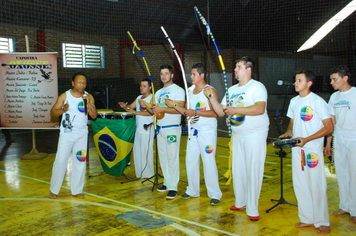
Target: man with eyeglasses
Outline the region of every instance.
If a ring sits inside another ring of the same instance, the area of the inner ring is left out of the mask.
[[[325,149],[325,155],[331,156],[331,144],[333,140],[333,151],[336,171],[339,189],[339,210],[334,212],[334,215],[350,214],[353,223],[356,223],[356,173],[355,175],[356,168],[356,89],[349,83],[351,75],[349,68],[344,65],[333,67],[330,74],[331,83],[334,90],[339,90],[331,95],[328,105],[335,128],[333,133],[327,138],[327,145]]]

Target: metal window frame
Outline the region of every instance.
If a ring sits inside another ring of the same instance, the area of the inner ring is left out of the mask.
[[[0,36],[0,53],[8,53],[15,52],[15,38],[13,37],[4,36]]]
[[[105,69],[105,61],[104,46],[100,45],[68,42],[62,42],[63,68],[74,68],[97,69]]]

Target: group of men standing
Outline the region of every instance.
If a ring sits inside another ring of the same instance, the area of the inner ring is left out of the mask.
[[[205,182],[211,205],[218,205],[222,195],[219,185],[215,156],[217,139],[217,116],[233,118],[238,114],[238,122],[232,122],[232,170],[235,204],[229,208],[234,211],[246,210],[246,214],[251,221],[259,221],[258,203],[262,185],[266,152],[266,141],[270,122],[267,113],[267,90],[261,82],[252,79],[255,63],[250,57],[242,57],[236,62],[235,77],[238,83],[228,89],[229,104],[226,104],[226,94],[220,104],[216,90],[206,83],[206,67],[199,62],[191,68],[192,86],[188,89],[189,106],[185,106],[185,91],[173,82],[173,68],[167,64],[160,67],[160,78],[164,86],[155,93],[155,101],[152,101],[151,86],[149,79],[141,81],[140,89],[141,95],[131,104],[120,102],[119,104],[124,110],[135,112],[137,125],[134,148],[135,175],[140,178],[149,178],[154,174],[153,159],[153,116],[158,117],[156,130],[159,159],[164,178],[163,186],[157,189],[160,192],[168,192],[166,198],[173,199],[177,196],[179,177],[179,153],[182,130],[181,125],[181,115],[186,116],[191,125],[190,135],[187,140],[186,165],[188,185],[181,197],[187,199],[200,196],[200,155],[202,158]],[[356,89],[349,84],[351,73],[345,65],[333,69],[330,77],[333,88],[340,91],[333,93],[328,105],[322,98],[312,92],[310,88],[315,82],[315,73],[308,69],[297,70],[295,80],[295,90],[300,94],[291,100],[287,115],[291,119],[286,133],[279,138],[296,138],[301,141],[292,150],[293,187],[298,201],[298,209],[300,221],[295,227],[300,228],[312,226],[316,227],[318,233],[330,233],[330,225],[326,192],[326,181],[324,172],[323,137],[329,135],[325,155],[331,155],[331,142],[333,138],[335,163],[340,193],[340,208],[334,215],[351,214],[352,222],[356,223],[356,176],[353,172],[356,168],[356,104]],[[71,95],[82,97],[84,93],[83,87],[79,87],[83,74],[73,78],[73,89],[65,94],[61,95],[52,110],[52,115],[56,116],[69,112],[68,106],[71,102]],[[64,176],[64,168],[58,165],[66,159],[62,157],[66,153],[58,151],[54,166],[51,184],[50,197],[56,198]],[[83,185],[76,183],[82,181],[82,169],[80,176],[72,175],[77,179],[72,186],[73,195],[82,194]],[[94,99],[89,94],[89,116],[96,117]],[[68,149],[60,138],[58,149]]]

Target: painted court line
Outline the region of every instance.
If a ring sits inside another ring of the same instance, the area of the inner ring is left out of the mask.
[[[138,209],[149,213],[158,215],[178,221],[204,228],[210,230],[221,233],[227,235],[234,235],[238,236],[238,234],[231,233],[226,231],[222,230],[212,227],[195,222],[187,220],[177,217],[159,212],[151,210],[146,208],[133,205],[123,202],[115,200],[109,198],[94,194],[86,192],[82,192],[86,195],[98,198],[109,201],[129,207]],[[22,175],[16,174],[16,176],[32,180],[43,183],[50,184],[48,181],[46,181],[39,179]],[[14,199],[23,200],[30,200],[53,201],[57,201],[60,199],[56,199],[32,198],[16,198]],[[90,203],[84,201],[66,200],[62,199],[64,200],[59,200],[65,202],[65,201],[70,202],[80,202],[81,204],[85,203],[86,204],[91,204],[95,205],[108,207],[103,204],[90,202]],[[0,169],[0,172],[3,172],[9,174],[14,174],[10,172],[6,172],[5,170]],[[5,201],[8,199],[6,198],[0,198],[0,201]],[[62,186],[62,188],[69,189],[71,189],[70,188],[66,186]],[[9,198],[8,198],[10,200],[14,198]]]

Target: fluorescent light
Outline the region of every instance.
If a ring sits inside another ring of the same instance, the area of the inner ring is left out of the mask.
[[[296,51],[298,52],[312,48],[340,23],[346,18],[353,13],[356,9],[356,0],[352,0],[352,1],[333,17],[330,19],[320,28]]]

